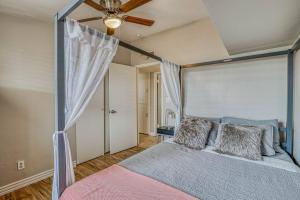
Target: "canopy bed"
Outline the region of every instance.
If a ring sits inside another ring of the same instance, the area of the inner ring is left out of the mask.
[[[267,199],[279,199],[285,195],[285,189],[288,193],[290,200],[300,194],[296,187],[300,185],[300,173],[291,160],[293,148],[293,53],[299,49],[299,41],[290,50],[234,58],[223,60],[179,66],[150,53],[119,40],[109,35],[79,24],[79,23],[66,17],[83,2],[98,10],[100,6],[89,0],[73,0],[55,16],[56,84],[55,90],[56,124],[56,130],[53,137],[54,147],[54,173],[52,199],[57,200],[62,194],[62,199],[113,199],[118,198],[143,199],[193,199],[202,197],[206,199],[233,199],[233,195],[239,193],[240,198],[259,198],[258,191]],[[165,142],[106,170],[100,172],[79,183],[73,184],[75,181],[69,144],[66,132],[77,120],[85,108],[108,69],[118,45],[160,61],[163,84],[168,95],[176,108],[176,127],[179,127],[182,114],[182,103],[181,84],[182,68],[198,67],[221,63],[225,63],[284,55],[288,55],[287,102],[286,137],[286,142],[283,147],[287,153],[282,152],[280,156],[265,159],[259,163],[214,152],[208,147],[202,151],[189,149],[173,142]],[[150,1],[132,1],[128,2],[139,3],[133,7]],[[143,188],[156,188],[148,194]],[[246,168],[250,174],[237,174],[244,173]],[[246,186],[250,179],[250,188]],[[231,192],[226,191],[230,187]]]

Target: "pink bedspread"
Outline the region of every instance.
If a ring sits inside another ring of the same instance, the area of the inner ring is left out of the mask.
[[[167,185],[150,178],[130,171],[118,165],[114,165],[108,168],[90,176],[74,184],[65,190],[60,199],[61,200],[152,200],[156,199],[163,200],[184,200],[197,199],[183,192],[173,188]]]

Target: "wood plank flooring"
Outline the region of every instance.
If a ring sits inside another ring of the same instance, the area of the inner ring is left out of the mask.
[[[75,173],[76,181],[80,180],[94,173],[104,169],[125,159],[142,151],[151,146],[155,145],[157,142],[157,138],[155,137],[140,134],[140,145],[132,148],[112,155],[106,154],[97,158],[78,165],[77,165],[75,169]],[[50,200],[51,198],[52,182],[52,178],[48,178],[38,182],[15,191],[0,197],[0,200]]]

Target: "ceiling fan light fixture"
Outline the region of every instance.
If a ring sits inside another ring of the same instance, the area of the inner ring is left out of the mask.
[[[105,25],[109,28],[115,29],[119,27],[121,25],[122,21],[120,17],[116,16],[108,16],[103,19]]]

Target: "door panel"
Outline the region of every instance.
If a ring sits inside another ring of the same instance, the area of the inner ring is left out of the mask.
[[[98,88],[95,93],[86,109],[80,117],[76,124],[76,133],[77,155],[77,163],[82,163],[100,156],[104,154],[104,85],[103,81]]]
[[[117,64],[111,64],[109,70],[109,94],[110,122],[109,126],[110,134],[110,152],[114,153],[133,147],[137,145],[137,103],[136,68],[129,66]],[[111,111],[115,111],[114,113]]]
[[[143,103],[139,103],[138,106],[138,132],[141,133],[148,134],[148,105]]]
[[[148,125],[149,120],[148,107],[148,94],[149,88],[148,84],[149,80],[149,73],[138,73],[138,116],[138,133],[143,133],[148,134],[149,130]]]

